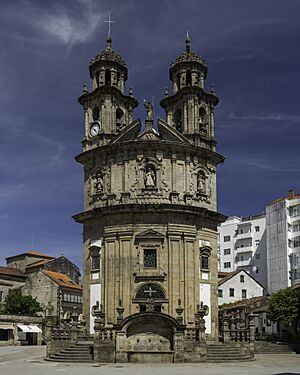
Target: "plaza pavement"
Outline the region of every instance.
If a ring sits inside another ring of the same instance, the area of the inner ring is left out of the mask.
[[[249,362],[232,363],[186,364],[168,364],[164,365],[146,364],[107,364],[80,364],[58,363],[44,361],[45,346],[32,346],[30,347],[0,347],[0,375],[51,375],[55,374],[86,375],[92,374],[103,375],[197,375],[235,375],[239,374],[252,375],[300,375],[300,354],[290,354],[256,355],[256,360]]]

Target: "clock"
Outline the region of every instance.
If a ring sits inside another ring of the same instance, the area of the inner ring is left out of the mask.
[[[91,137],[95,137],[99,134],[101,127],[101,123],[98,121],[96,121],[92,123],[90,127],[90,133]]]

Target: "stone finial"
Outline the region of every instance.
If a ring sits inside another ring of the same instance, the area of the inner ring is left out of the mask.
[[[82,94],[84,94],[88,93],[87,86],[85,83],[83,86]]]
[[[212,83],[210,93],[214,95],[216,95],[214,83],[213,85]]]
[[[129,92],[129,96],[133,97],[134,96],[133,93],[133,89],[134,88],[130,87]]]
[[[169,91],[167,86],[165,89],[165,97],[168,97],[169,95]]]

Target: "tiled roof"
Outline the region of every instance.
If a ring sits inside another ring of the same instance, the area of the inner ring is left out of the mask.
[[[64,287],[80,290],[82,290],[82,288],[77,284],[71,280],[68,276],[61,273],[51,271],[47,270],[42,270],[42,272],[50,278],[58,285]]]
[[[234,309],[244,307],[256,308],[257,309],[262,306],[266,304],[267,304],[268,298],[264,296],[256,296],[258,297],[253,297],[249,299],[246,299],[226,304],[225,309]]]
[[[4,267],[0,266],[0,275],[5,275],[10,276],[21,277],[25,279],[28,277],[24,274],[24,273],[17,269],[12,267]]]
[[[49,260],[48,260],[43,259],[38,261],[28,264],[30,265],[27,265],[26,269],[29,268],[33,268],[40,265],[47,263]]]
[[[235,271],[228,273],[228,275],[224,277],[220,280],[218,282],[219,287],[221,285],[230,279],[237,274],[243,270],[238,270],[236,271]]]
[[[219,271],[218,274],[218,279],[222,279],[229,275],[230,273],[231,275],[231,272],[227,272]]]
[[[30,255],[40,257],[52,259],[56,259],[54,258],[56,257],[52,256],[36,251],[26,251],[28,252],[24,252],[10,256],[5,259],[7,259],[23,255]]]

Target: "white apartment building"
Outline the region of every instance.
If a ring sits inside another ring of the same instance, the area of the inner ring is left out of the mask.
[[[243,218],[234,216],[230,217],[218,227],[219,239],[219,270],[222,272],[232,272],[236,270],[244,269],[246,271],[266,289],[268,284],[267,285],[266,234],[266,226],[265,215],[257,215],[255,216],[245,217]]]
[[[267,258],[268,280],[268,291],[272,293],[300,282],[300,194],[295,194],[294,190],[289,190],[287,197],[279,199],[274,201],[266,207],[267,244]]]

